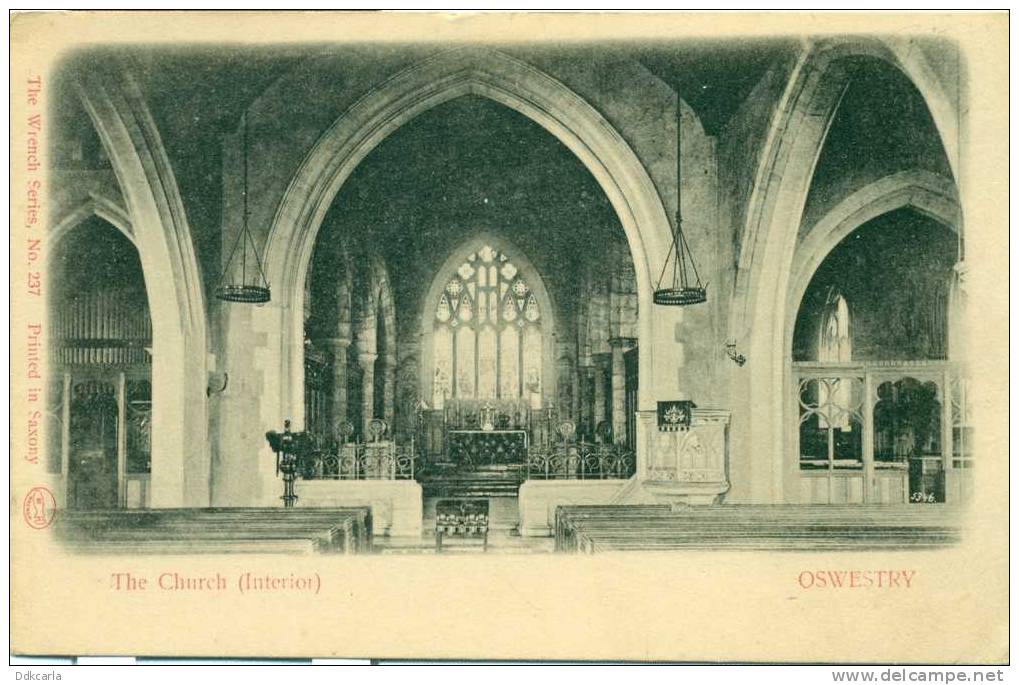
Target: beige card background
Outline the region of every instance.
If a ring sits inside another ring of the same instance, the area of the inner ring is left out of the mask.
[[[1006,15],[776,14],[675,15],[391,14],[64,13],[16,15],[11,24],[11,251],[12,450],[11,455],[11,651],[22,654],[305,656],[642,660],[651,659],[828,662],[1002,662],[1007,660],[1008,458],[1007,421],[1007,245],[1008,26]],[[974,408],[976,416],[977,496],[963,545],[931,553],[832,554],[802,553],[688,553],[604,555],[585,558],[553,555],[416,557],[412,556],[103,558],[63,555],[46,532],[28,528],[21,515],[21,502],[44,468],[22,460],[25,439],[26,323],[41,318],[43,302],[26,294],[25,183],[26,77],[34,72],[46,77],[63,52],[82,44],[111,42],[468,41],[554,41],[844,33],[900,33],[946,36],[960,43],[969,71],[961,186],[966,225]],[[320,577],[321,593],[266,595],[111,591],[111,573],[223,573],[229,581],[245,570]],[[917,571],[910,591],[805,591],[796,582],[801,570],[908,569]]]

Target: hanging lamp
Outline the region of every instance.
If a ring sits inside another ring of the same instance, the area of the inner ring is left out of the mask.
[[[242,114],[243,144],[243,218],[242,228],[227,259],[220,281],[215,290],[215,296],[220,300],[237,303],[260,304],[270,302],[270,288],[261,263],[259,255],[252,236],[248,228],[248,136],[247,113]],[[235,262],[236,258],[241,261],[239,282],[225,282],[227,275],[236,271]],[[249,278],[248,259],[247,255],[249,248],[252,255],[252,261],[254,265]],[[240,248],[240,257],[236,256]]]
[[[657,285],[653,294],[653,303],[665,306],[684,306],[706,302],[706,288],[701,283],[691,251],[683,231],[682,222],[681,134],[682,124],[681,108],[682,102],[677,97],[677,206],[670,250],[667,256]],[[671,276],[669,271],[670,259],[672,263]]]

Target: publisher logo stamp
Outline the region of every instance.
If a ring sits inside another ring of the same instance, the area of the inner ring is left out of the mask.
[[[47,487],[38,486],[31,489],[27,494],[23,503],[23,515],[26,522],[33,529],[44,529],[51,525],[54,519],[56,511],[56,503],[54,495]]]

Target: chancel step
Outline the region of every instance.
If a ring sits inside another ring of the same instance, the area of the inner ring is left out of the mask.
[[[513,466],[482,466],[474,468],[435,468],[424,474],[418,476],[425,497],[479,498],[490,497],[516,497],[523,478],[520,468]]]

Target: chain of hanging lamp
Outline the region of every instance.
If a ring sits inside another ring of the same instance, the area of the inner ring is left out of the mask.
[[[258,304],[270,302],[270,287],[264,272],[257,248],[248,227],[248,133],[247,112],[242,117],[243,175],[243,219],[242,227],[226,261],[220,282],[214,291],[217,298],[228,302]],[[226,277],[235,270],[234,264],[238,249],[240,249],[240,282],[225,282]],[[252,273],[252,283],[248,279],[248,261],[247,254],[249,247],[253,256],[254,269]]]
[[[681,108],[681,101],[677,100],[677,207],[672,235],[673,239],[652,298],[655,304],[667,306],[682,306],[703,303],[707,299],[705,286],[701,282],[690,248],[683,230],[682,205],[682,182],[681,169],[682,165],[681,136],[682,123]]]

